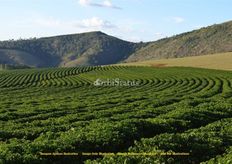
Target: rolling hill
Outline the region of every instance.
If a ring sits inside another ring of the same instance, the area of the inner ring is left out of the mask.
[[[13,40],[0,42],[0,64],[7,64],[26,65],[36,67],[68,67],[82,65],[103,65],[116,63],[121,61],[125,59],[138,48],[141,44],[137,44],[125,41],[119,39],[105,34],[101,32],[91,32],[89,33],[75,34],[36,39],[23,40],[11,41]]]
[[[0,41],[0,64],[21,65],[26,65],[32,67],[65,67],[97,65],[106,65],[118,63],[124,63],[150,60],[157,59],[177,58],[189,56],[195,56],[219,53],[232,52],[232,21],[214,25],[190,32],[185,33],[153,42],[142,43],[134,43],[122,40],[98,31],[94,32],[59,36],[35,39],[23,40],[18,40]]]
[[[151,42],[147,45],[143,47],[130,56],[126,61],[127,62],[141,61],[153,59],[176,58],[181,57],[192,56],[205,55],[219,53],[228,52],[232,52],[232,21],[228,22],[214,25],[189,32],[168,38],[162,39],[155,42]]]

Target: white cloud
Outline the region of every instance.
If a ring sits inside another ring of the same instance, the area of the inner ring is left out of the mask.
[[[123,9],[117,6],[112,4],[111,0],[105,0],[100,3],[95,3],[90,0],[79,0],[79,4],[83,6],[87,6],[102,7],[116,9]]]
[[[84,28],[116,28],[116,25],[114,25],[110,22],[99,18],[97,17],[93,17],[91,18],[82,20],[75,23],[76,28],[77,27]]]
[[[90,4],[90,0],[79,0],[79,4],[85,6]]]
[[[172,20],[176,23],[182,23],[186,20],[184,18],[180,17],[172,17]]]
[[[108,29],[117,28],[117,26],[113,24],[109,21],[101,19],[102,18],[94,17],[86,19],[78,20],[63,21],[55,19],[51,17],[48,18],[41,18],[33,20],[33,24],[35,24],[41,27],[56,28],[70,28],[70,27],[82,30],[84,29],[87,30],[101,30]]]
[[[109,0],[105,0],[102,4],[107,7],[113,7],[112,1],[111,3]]]

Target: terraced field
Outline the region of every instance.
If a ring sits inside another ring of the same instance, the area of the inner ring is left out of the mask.
[[[161,68],[126,66],[110,66],[102,67],[93,67],[63,68],[34,70],[0,71],[0,163],[107,163],[111,164],[130,163],[198,163],[202,162],[209,163],[232,163],[232,72],[202,69],[184,68]],[[136,81],[137,86],[129,85],[106,85],[98,86],[94,85],[97,79],[103,81],[119,79],[123,81]],[[42,153],[78,153],[78,155],[47,155]],[[102,155],[89,155],[83,154],[92,152],[115,153]],[[185,156],[176,153],[185,153]],[[120,155],[119,152],[128,154]]]

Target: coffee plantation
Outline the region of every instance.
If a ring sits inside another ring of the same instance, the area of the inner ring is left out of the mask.
[[[88,67],[62,68],[38,69],[8,70],[0,70],[0,163],[82,163],[93,164],[97,163],[108,164],[128,164],[141,163],[145,164],[156,163],[232,163],[232,72],[215,70],[177,67],[169,68],[162,68],[127,66],[90,66]],[[139,85],[111,85],[95,86],[94,82],[98,79],[104,80],[111,79],[116,79],[135,82]],[[83,155],[90,152],[115,153],[136,153],[141,155]],[[82,155],[55,155],[44,156],[40,153],[77,153]],[[142,155],[144,153],[157,153],[157,156]],[[170,155],[173,153],[187,153],[190,155]],[[167,153],[168,155],[158,155],[162,153]]]

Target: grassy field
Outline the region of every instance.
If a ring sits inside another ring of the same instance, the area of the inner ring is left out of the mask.
[[[186,67],[191,67],[206,68],[213,69],[228,70],[232,70],[232,53],[222,53],[220,54],[207,55],[201,56],[190,57],[178,58],[170,59],[152,60],[139,62],[131,63],[119,64],[122,65],[140,66],[144,66],[163,67],[171,67],[175,66]]]
[[[81,163],[94,164],[98,163],[113,164],[132,164],[141,163],[145,164],[156,163],[228,163],[232,158],[232,72],[193,68],[165,68],[122,66],[108,66],[104,67],[87,67],[65,68],[0,71],[0,163]],[[110,156],[99,154],[91,156],[91,152],[115,153]],[[116,79],[123,83],[111,84],[103,81]],[[79,153],[70,155],[65,154],[53,155],[48,153]],[[136,82],[135,86],[125,82]],[[177,155],[173,153],[186,153]]]

